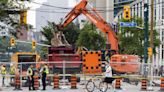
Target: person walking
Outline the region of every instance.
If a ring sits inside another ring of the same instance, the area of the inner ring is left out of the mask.
[[[27,71],[28,81],[29,86],[28,84],[29,88],[30,91],[32,86],[33,91],[34,89],[35,91],[34,84],[34,72],[33,65],[30,65],[30,66]]]
[[[4,65],[2,65],[1,68],[2,80],[2,86],[5,86],[4,80],[5,81],[6,70],[6,66]]]
[[[46,90],[46,78],[49,73],[49,70],[47,64],[44,64],[41,69],[40,72],[42,75],[42,83],[43,89],[41,90]]]
[[[16,70],[15,66],[11,63],[10,66],[10,84],[14,82],[14,78]]]

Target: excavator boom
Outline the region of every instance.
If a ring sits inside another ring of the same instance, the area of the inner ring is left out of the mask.
[[[116,55],[112,55],[110,61],[112,68],[113,69],[118,72],[125,73],[134,73],[138,72],[139,68],[139,64],[134,65],[124,64],[115,64],[115,62],[120,62],[118,63],[125,62],[133,62],[134,60],[138,60],[139,58],[139,57],[131,55],[126,55],[118,54],[118,40],[116,35],[114,31],[111,26],[107,24],[107,23],[97,12],[95,8],[90,7],[90,9],[87,8],[89,8],[88,6],[90,5],[87,6],[88,1],[86,0],[82,0],[81,2],[74,7],[70,13],[69,12],[65,18],[64,22],[58,26],[58,29],[63,29],[65,27],[81,14],[85,15],[92,23],[104,33],[107,39],[107,45],[110,45],[110,50],[117,52],[115,53],[111,53]],[[125,60],[124,57],[127,57]]]
[[[85,15],[91,22],[95,24],[97,28],[99,28],[104,34],[105,32],[105,35],[107,39],[107,44],[110,44],[110,49],[115,51],[118,52],[118,40],[113,30],[106,22],[96,11],[97,10],[93,8],[90,10],[89,11],[86,7],[88,2],[86,1],[88,0],[82,0],[80,3],[75,6],[72,10],[65,18],[64,22],[60,25],[59,24],[58,28],[61,29],[65,27],[70,23],[81,14]]]

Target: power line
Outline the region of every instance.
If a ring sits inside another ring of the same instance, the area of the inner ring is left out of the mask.
[[[52,5],[39,3],[38,2],[30,1],[33,3],[41,5],[55,8],[62,9],[72,9],[74,8],[65,7],[61,7]],[[104,7],[104,8],[108,8],[108,9],[104,9],[98,10],[98,9],[95,11],[108,11],[106,12],[110,11],[114,11],[112,7],[110,10],[108,7]],[[154,5],[163,4],[164,2],[163,1],[155,4],[152,5]],[[132,7],[129,9],[135,9],[136,7]],[[145,6],[140,6],[142,7],[138,7],[137,8],[141,8]],[[147,5],[150,6],[151,6],[151,4]],[[96,8],[98,8],[97,6]],[[90,9],[89,11],[91,11]]]

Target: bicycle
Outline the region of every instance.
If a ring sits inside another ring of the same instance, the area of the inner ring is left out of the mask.
[[[86,88],[88,92],[92,92],[96,89],[95,88],[99,89],[101,92],[106,92],[108,90],[109,86],[108,85],[110,84],[114,90],[115,92],[115,88],[111,85],[113,84],[107,83],[103,80],[105,79],[102,80],[101,78],[101,81],[97,84],[99,84],[97,87],[96,83],[92,80],[94,80],[94,78],[92,78],[88,80],[86,84]]]

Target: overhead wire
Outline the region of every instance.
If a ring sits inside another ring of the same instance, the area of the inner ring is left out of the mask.
[[[69,11],[66,12],[66,11],[62,11],[60,10],[60,11],[55,11],[54,9],[52,10],[51,9],[44,10],[44,9],[40,10],[39,9],[28,9],[29,11],[36,11],[36,12],[46,12],[46,13],[69,13]],[[54,6],[55,5],[43,4],[43,3],[38,3],[39,2],[31,1],[31,3],[34,3],[35,4],[43,5],[43,6],[52,7],[52,8],[57,8],[58,9],[70,10],[74,8],[70,8],[70,7],[59,7],[59,6]],[[96,9],[96,10],[98,13],[114,12],[114,9],[110,9],[109,7],[108,9]],[[164,2],[162,1],[163,2],[155,3],[154,5],[163,4]],[[136,8],[141,8],[145,6],[141,6]],[[130,9],[135,9],[136,7],[132,7]],[[149,4],[148,6],[151,6],[151,4]],[[88,11],[92,11],[92,10],[88,10]],[[97,7],[96,7],[97,8]],[[105,8],[105,7],[104,7]],[[106,8],[107,8],[107,7]]]
[[[48,7],[58,8],[58,9],[74,9],[69,7],[59,7],[59,6],[49,5],[49,4],[42,4],[42,3],[38,3],[39,2],[31,1],[32,3],[39,4],[39,5],[48,6]],[[96,11],[114,11],[113,8],[110,9],[109,7],[103,7],[103,8],[108,8],[108,9],[102,9],[100,10],[98,9]],[[164,3],[164,1],[158,3],[155,3],[154,5],[163,4]],[[145,6],[141,6],[137,8],[141,8]],[[134,9],[135,7],[133,8],[131,7],[131,9]],[[148,6],[151,6],[151,4],[148,5]],[[100,7],[96,7],[96,8],[100,8]],[[102,7],[101,8],[102,8]]]

